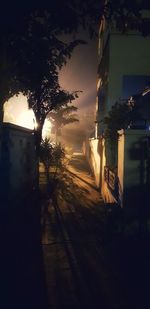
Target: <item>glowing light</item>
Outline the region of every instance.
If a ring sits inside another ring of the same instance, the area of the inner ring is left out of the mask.
[[[6,122],[12,123],[26,128],[32,129],[36,128],[36,123],[35,116],[33,110],[28,108],[27,96],[26,98],[21,92],[18,96],[14,96],[7,101],[4,105],[4,117],[3,121]]]
[[[51,122],[47,119],[45,119],[45,120],[42,132],[42,137],[43,139],[47,137],[48,138],[50,138],[52,126]]]
[[[14,96],[7,101],[4,105],[4,117],[3,121],[6,122],[12,123],[18,125],[32,130],[37,128],[38,126],[37,122],[36,121],[34,113],[32,109],[28,109],[28,106],[27,97],[21,93],[17,96]],[[42,137],[45,138],[45,137],[50,138],[52,125],[50,121],[46,119],[44,124],[42,133]]]
[[[34,130],[33,129],[35,128],[36,124],[35,118],[33,110],[30,110],[22,112],[16,121],[16,125],[17,124],[20,126]]]

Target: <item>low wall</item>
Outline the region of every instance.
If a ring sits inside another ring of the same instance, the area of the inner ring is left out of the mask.
[[[114,172],[108,167],[106,166],[105,143],[104,138],[100,139],[90,139],[86,141],[84,148],[84,152],[92,170],[94,175],[96,184],[100,189],[103,198],[106,203],[116,203],[122,207],[137,208],[142,206],[143,210],[148,205],[147,200],[149,199],[150,177],[150,132],[145,130],[133,130],[123,130],[119,131],[120,136],[118,143],[118,167]]]
[[[149,196],[150,178],[150,132],[145,130],[133,130],[123,130],[119,131],[120,136],[118,143],[118,171],[119,189],[120,203],[122,207],[129,207],[136,208],[139,206],[144,208],[148,203]]]
[[[88,139],[84,144],[84,153],[89,163],[94,176],[97,187],[100,188],[101,193],[103,198],[106,203],[114,203],[117,201],[116,200],[111,191],[109,188],[107,181],[105,178],[104,172],[104,168],[106,164],[105,149],[105,142],[104,138],[100,138],[102,139]]]
[[[6,123],[2,123],[0,130],[0,197],[2,204],[6,202],[12,201],[12,203],[15,201],[23,198],[34,188],[37,170],[36,158],[35,153],[35,147],[34,136],[33,131],[12,124]]]

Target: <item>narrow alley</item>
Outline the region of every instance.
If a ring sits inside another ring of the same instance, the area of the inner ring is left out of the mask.
[[[1,245],[0,256],[0,283],[1,287],[0,302],[0,308],[5,309],[11,308],[22,309],[79,309],[83,308],[92,309],[122,309],[126,308],[139,309],[147,309],[149,302],[150,252],[149,248],[150,240],[150,233],[139,234],[137,221],[126,224],[126,229],[122,232],[112,225],[110,209],[106,207],[99,192],[95,186],[93,178],[82,154],[75,153],[67,167],[62,174],[53,199],[37,200],[37,196],[33,195],[17,206],[11,204],[0,213],[0,241]],[[115,212],[115,222],[119,220]],[[43,206],[41,217],[41,202]]]
[[[57,196],[53,202],[50,200],[48,204],[48,210],[46,218],[43,223],[43,235],[42,240],[45,268],[49,300],[49,308],[56,309],[63,308],[68,309],[93,308],[127,308],[124,292],[118,282],[114,272],[105,264],[105,260],[103,252],[103,245],[105,234],[105,207],[100,194],[95,185],[94,181],[84,157],[81,153],[75,153],[72,158],[68,167],[68,171],[63,177]]]

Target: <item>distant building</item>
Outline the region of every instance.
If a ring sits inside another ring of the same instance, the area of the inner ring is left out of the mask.
[[[128,29],[124,34],[119,31],[119,20],[115,21],[108,25],[104,17],[101,23],[99,33],[99,61],[98,76],[97,91],[96,114],[96,138],[102,133],[103,129],[102,120],[113,104],[120,99],[127,99],[132,95],[145,88],[150,83],[150,41],[149,36],[143,36],[139,30],[142,21],[144,30],[150,22],[150,11],[145,10],[141,12],[143,18],[139,25],[137,18],[129,20]]]

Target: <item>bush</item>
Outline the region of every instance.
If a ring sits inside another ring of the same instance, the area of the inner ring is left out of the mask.
[[[112,107],[108,114],[104,119],[103,122],[105,126],[105,130],[104,134],[106,143],[106,163],[109,167],[114,168],[115,168],[117,164],[118,134],[118,130],[122,129],[126,129],[137,119],[138,119],[139,115],[136,109],[131,107],[128,103],[128,101],[123,102],[123,104],[120,100],[120,102],[116,102]]]
[[[56,144],[50,141],[50,139],[46,138],[43,140],[42,140],[40,148],[40,159],[44,166],[45,170],[46,177],[46,181],[49,188],[50,183],[52,188],[54,184],[54,181],[56,184],[56,180],[58,172],[63,168],[65,155],[65,151],[61,144]],[[53,171],[50,171],[50,168],[53,168]]]

